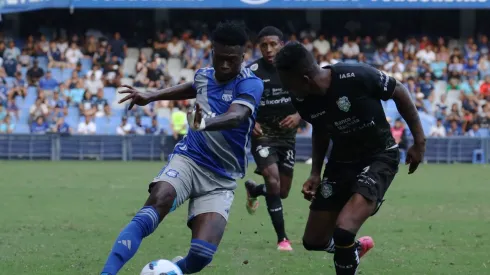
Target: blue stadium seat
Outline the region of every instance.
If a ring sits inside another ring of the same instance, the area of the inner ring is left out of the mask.
[[[19,134],[25,134],[30,133],[30,129],[28,125],[25,123],[20,124],[20,123],[16,125],[15,126],[14,133]]]
[[[115,88],[107,87],[105,88],[104,89],[104,97],[108,102],[109,104],[113,103],[114,100],[116,96],[116,90]]]
[[[61,72],[61,81],[65,82],[66,81],[70,79],[72,75],[73,71],[73,69],[69,68],[64,68]]]
[[[29,70],[25,67],[21,67],[21,74],[23,79],[26,79],[27,70]]]
[[[63,78],[62,73],[60,68],[52,68],[51,71],[53,79],[54,79],[59,82],[63,82]]]
[[[108,134],[108,129],[109,119],[106,117],[97,117],[95,118],[96,130],[96,134]]]
[[[159,125],[166,133],[170,135],[172,132],[171,125],[170,121],[166,118],[158,118]]]
[[[483,138],[484,137],[488,137],[490,136],[490,132],[488,128],[482,128],[479,130]]]
[[[11,88],[12,86],[13,88],[13,82],[14,84],[15,78],[13,77],[6,77],[5,79],[7,87]]]
[[[142,119],[142,124],[145,126],[150,126],[151,124],[152,118],[148,116],[143,116]]]
[[[82,58],[80,61],[82,67],[82,71],[87,72],[92,69],[92,59],[88,58]]]
[[[49,64],[49,60],[47,56],[39,56],[35,59],[38,61],[39,67],[43,68],[43,70],[47,70],[48,64]]]

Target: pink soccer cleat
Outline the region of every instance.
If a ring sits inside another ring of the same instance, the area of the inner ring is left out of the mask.
[[[374,240],[369,236],[363,236],[358,239],[359,244],[359,255],[360,259],[362,257],[370,250],[375,247]]]
[[[292,249],[290,241],[286,239],[284,239],[284,240],[278,243],[278,245],[277,249],[280,251],[290,251],[294,250]]]

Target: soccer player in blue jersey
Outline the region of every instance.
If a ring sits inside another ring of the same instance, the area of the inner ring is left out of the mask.
[[[129,108],[138,105],[142,106],[156,100],[178,100],[196,98],[195,109],[188,114],[190,129],[186,137],[176,145],[171,159],[149,186],[150,195],[144,206],[118,236],[101,274],[106,275],[115,275],[135,254],[143,239],[153,232],[166,215],[189,199],[188,225],[192,232],[191,247],[186,257],[174,260],[185,275],[199,272],[211,262],[224,233],[236,186],[235,179],[244,177],[247,166],[246,150],[255,121],[255,115],[263,90],[263,82],[248,69],[242,66],[247,35],[243,25],[232,22],[220,23],[213,33],[213,67],[198,69],[192,83],[183,84],[154,93],[144,93],[129,87],[119,93],[128,94],[121,102],[131,100]]]

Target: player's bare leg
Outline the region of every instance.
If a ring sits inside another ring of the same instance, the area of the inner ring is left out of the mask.
[[[156,182],[153,186],[149,197],[146,202],[144,207],[137,213],[131,221],[120,233],[112,249],[101,274],[106,275],[116,275],[122,267],[135,255],[143,239],[153,233],[165,216],[171,211],[174,206],[175,199],[177,195],[173,186],[166,182]]]
[[[247,205],[247,209],[250,209],[250,199],[256,198],[261,195],[265,196],[267,206],[270,217],[278,239],[278,250],[283,251],[291,251],[292,248],[285,232],[285,226],[283,214],[283,210],[281,196],[287,197],[288,192],[282,191],[285,193],[281,193],[282,184],[278,166],[275,162],[265,168],[261,172],[265,181],[265,185],[258,185],[254,182],[249,180],[245,183],[249,199]],[[291,180],[285,182],[287,191],[289,191],[291,183]]]
[[[335,243],[334,264],[338,275],[354,275],[356,274],[360,256],[355,239],[357,233],[362,225],[374,212],[377,206],[377,202],[368,200],[360,194],[355,193],[348,201],[340,212],[338,216],[335,228],[333,234],[333,239]],[[366,238],[364,241],[367,242]]]
[[[310,210],[308,221],[305,230],[303,238],[303,245],[306,250],[313,251],[325,251],[329,253],[335,253],[335,245],[333,239],[333,233],[337,223],[338,212],[332,211],[322,211]],[[366,254],[370,249],[374,247],[374,243],[371,237],[367,236],[363,236],[357,240],[357,247],[360,258]]]
[[[340,213],[333,211],[324,211],[310,210],[309,216],[303,237],[303,245],[306,250],[313,251],[325,251],[333,254],[334,249],[334,245],[332,239],[333,234],[338,214]]]
[[[192,231],[192,235],[191,246],[187,256],[183,258],[179,257],[177,262],[174,260],[184,274],[191,274],[200,272],[204,268],[211,262],[214,254],[223,236],[227,222],[225,218],[218,213],[205,213],[197,216],[190,221],[190,227]]]

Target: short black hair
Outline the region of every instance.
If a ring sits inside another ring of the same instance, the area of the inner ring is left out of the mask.
[[[300,43],[295,41],[286,44],[277,54],[275,58],[275,65],[278,70],[283,71],[292,71],[296,70],[304,73],[308,73],[313,67],[316,63],[314,56]]]
[[[259,32],[257,36],[257,40],[259,40],[264,37],[267,36],[276,36],[281,40],[283,40],[284,36],[284,35],[281,30],[273,26],[266,26]]]
[[[235,21],[226,21],[224,22],[220,22],[215,29],[212,34],[212,41],[220,44],[226,46],[245,46],[248,40],[248,37],[245,25],[242,23]]]

